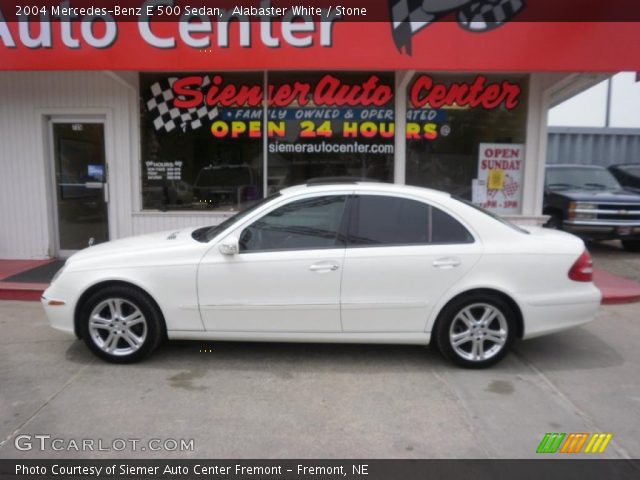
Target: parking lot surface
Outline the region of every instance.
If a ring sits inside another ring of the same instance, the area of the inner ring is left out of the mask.
[[[640,283],[640,255],[637,253],[625,252],[622,248],[620,241],[608,241],[606,242],[587,242],[587,247],[593,258],[594,266],[612,273]]]
[[[595,322],[567,332],[519,343],[505,361],[489,370],[473,371],[459,369],[445,362],[434,349],[409,346],[169,342],[143,363],[125,366],[110,365],[95,358],[82,343],[50,329],[39,304],[31,302],[0,301],[0,458],[156,458],[519,458],[536,457],[535,451],[545,432],[612,432],[613,438],[602,458],[639,457],[640,384],[638,380],[640,319],[637,304],[602,307]],[[122,451],[75,451],[68,444],[92,438],[110,449],[115,439],[141,439],[143,443],[151,439],[193,439],[193,451],[143,451],[126,448]],[[63,450],[39,450],[33,436],[31,450],[16,451],[14,440],[19,435],[49,435],[63,440]]]

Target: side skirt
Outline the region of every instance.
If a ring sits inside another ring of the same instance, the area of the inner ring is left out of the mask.
[[[174,340],[242,341],[269,342],[267,341],[282,342],[323,343],[361,343],[394,344],[428,345],[430,341],[430,333],[424,332],[399,333],[391,332],[337,332],[333,333],[321,332],[240,332],[216,331],[182,331],[175,330],[167,332],[168,338]]]

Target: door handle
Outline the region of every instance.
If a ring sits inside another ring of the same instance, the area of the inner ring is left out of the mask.
[[[325,272],[338,270],[339,266],[337,263],[329,262],[319,262],[321,263],[316,263],[309,266],[309,270],[311,271],[318,272]]]
[[[434,260],[432,263],[433,266],[437,268],[445,269],[457,267],[461,264],[461,259],[454,257],[444,257]]]

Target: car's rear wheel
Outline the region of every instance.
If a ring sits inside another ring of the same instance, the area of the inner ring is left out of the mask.
[[[508,352],[515,337],[516,315],[510,305],[498,296],[481,294],[476,294],[455,301],[448,305],[441,314],[437,324],[436,339],[439,350],[450,360],[458,365],[468,368],[486,368],[500,361]]]
[[[640,252],[640,240],[621,240],[624,249],[629,252]]]
[[[147,295],[135,288],[126,286],[110,286],[92,295],[82,306],[79,314],[80,318],[81,335],[88,347],[99,357],[112,363],[130,363],[141,360],[152,352],[158,345],[163,337],[163,325],[161,316],[157,308]]]

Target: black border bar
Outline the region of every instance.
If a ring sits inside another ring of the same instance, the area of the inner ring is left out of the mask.
[[[440,480],[453,479],[476,480],[499,480],[506,479],[529,480],[623,480],[640,478],[640,460],[566,459],[558,457],[553,459],[509,460],[353,460],[198,460],[141,460],[137,459],[91,460],[21,460],[17,459],[0,460],[0,480],[52,479],[67,480],[123,479],[202,480],[357,480]],[[21,474],[16,472],[17,465],[32,469],[46,469],[46,473]],[[55,465],[66,469],[75,468],[78,473],[63,475],[51,474]],[[153,473],[126,474],[121,471],[131,467],[138,469],[151,468]],[[324,475],[320,469],[313,473],[303,467],[330,467],[334,473]],[[195,474],[196,466],[211,468],[208,474]],[[249,471],[246,467],[267,467],[263,474]],[[166,468],[180,469],[180,473],[170,474],[159,473]],[[226,473],[214,474],[216,466],[221,473],[221,467],[229,467]],[[115,470],[113,475],[105,474],[107,468]],[[100,474],[95,474],[97,467],[101,467]],[[84,467],[87,473],[80,473]]]

